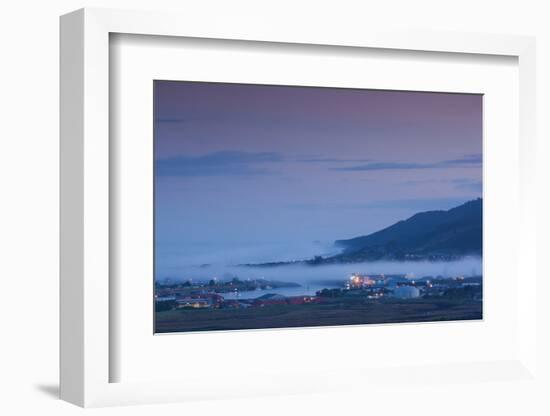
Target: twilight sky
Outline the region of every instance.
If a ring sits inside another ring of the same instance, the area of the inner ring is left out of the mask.
[[[239,261],[238,256],[251,252],[238,247],[265,247],[260,260],[282,260],[315,252],[314,243],[329,248],[331,241],[371,233],[422,210],[447,209],[481,195],[482,95],[271,86],[214,83],[155,81],[155,237],[159,259],[168,254],[195,253],[231,253],[224,261]],[[267,249],[278,246],[280,251]]]

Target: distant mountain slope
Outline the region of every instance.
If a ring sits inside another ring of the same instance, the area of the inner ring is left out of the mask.
[[[429,211],[416,214],[409,218],[372,234],[345,240],[337,240],[335,244],[344,249],[342,254],[324,259],[324,262],[349,262],[388,259],[402,260],[409,259],[422,259],[426,258],[439,259],[461,257],[465,255],[482,255],[482,199],[477,199],[446,211]]]

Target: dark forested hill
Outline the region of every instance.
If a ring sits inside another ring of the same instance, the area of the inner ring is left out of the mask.
[[[400,221],[380,231],[367,235],[345,240],[337,240],[335,244],[344,249],[342,254],[324,259],[325,261],[348,262],[387,259],[403,260],[407,259],[442,258],[440,259],[459,257],[466,255],[482,255],[482,199],[477,199],[446,211],[429,211],[416,214],[406,220]]]

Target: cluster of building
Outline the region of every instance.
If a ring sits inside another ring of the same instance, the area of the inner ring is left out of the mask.
[[[413,299],[421,297],[461,296],[461,291],[466,290],[473,299],[481,300],[482,294],[482,276],[465,278],[461,276],[450,278],[439,277],[433,278],[425,277],[417,280],[411,275],[383,275],[371,276],[363,274],[353,273],[341,288],[319,290],[316,295],[284,296],[280,294],[270,293],[255,298],[245,299],[236,298],[227,299],[222,295],[205,286],[188,288],[172,287],[164,287],[157,291],[155,298],[157,304],[162,304],[174,309],[203,309],[252,308],[279,305],[300,305],[320,303],[335,297],[359,297],[369,299],[378,299],[388,297],[403,299]]]
[[[170,295],[156,296],[156,302],[168,302],[173,303],[175,309],[195,309],[214,308],[218,309],[227,308],[238,308],[261,307],[277,305],[299,305],[319,303],[323,300],[317,296],[285,296],[277,294],[269,294],[253,299],[226,299],[220,294],[208,292],[198,292],[191,294],[187,294],[183,296],[179,296],[174,294]]]
[[[444,296],[449,290],[463,289],[467,287],[481,289],[482,282],[481,277],[465,278],[462,276],[458,276],[451,278],[422,278],[416,281],[413,275],[400,275],[386,276],[383,274],[376,276],[365,275],[354,273],[345,284],[344,289],[351,293],[355,292],[366,293],[368,298],[379,298],[385,296],[389,296],[402,299],[410,299],[425,296]]]
[[[384,287],[387,282],[386,276],[382,274],[377,277],[371,277],[367,275],[363,275],[355,273],[350,276],[349,281],[345,285],[347,289],[361,289],[379,287]]]

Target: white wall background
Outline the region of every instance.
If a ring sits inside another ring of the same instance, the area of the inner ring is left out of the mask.
[[[307,1],[290,0],[262,1],[233,0],[229,1],[107,0],[70,1],[6,0],[0,8],[0,130],[0,179],[1,187],[0,214],[0,323],[0,413],[5,415],[38,414],[66,415],[80,413],[80,409],[56,399],[58,378],[58,41],[58,16],[83,6],[146,9],[177,10],[194,14],[207,24],[211,13],[232,16],[246,14],[253,18],[273,19],[284,25],[289,20],[303,25],[305,31],[310,21],[322,22],[333,29],[339,26],[380,24],[448,30],[534,35],[538,36],[538,53],[540,204],[540,256],[542,261],[550,248],[545,235],[550,235],[548,189],[550,145],[549,123],[545,119],[550,113],[550,16],[545,0],[465,0]],[[309,412],[322,414],[369,413],[364,398],[335,394],[320,396],[264,398],[231,401],[91,410],[100,415],[150,414],[154,412],[217,414],[295,414]],[[527,390],[515,391],[513,386],[502,383],[488,388],[457,386],[465,396],[445,406],[429,397],[393,397],[391,393],[375,399],[388,402],[386,414],[407,410],[409,399],[417,409],[438,407],[446,415],[489,412],[493,414],[550,414],[549,405],[537,400],[545,392]],[[543,292],[550,293],[550,285],[544,281],[540,288],[540,308],[546,330],[541,332],[546,351],[550,351],[548,329],[550,302],[544,303]],[[541,354],[542,363],[548,366],[548,358]]]

